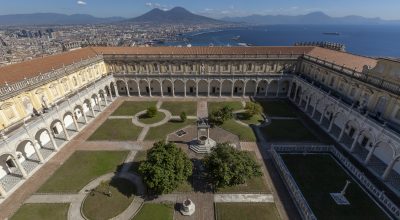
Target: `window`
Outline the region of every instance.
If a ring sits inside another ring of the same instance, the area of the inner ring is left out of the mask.
[[[1,105],[0,109],[1,109],[4,115],[8,120],[12,120],[16,118],[16,115],[14,107],[12,103],[10,101],[9,103],[5,103],[2,105]]]
[[[63,84],[64,91],[67,91],[65,92],[69,91],[69,88],[67,80],[64,80],[62,84]]]
[[[76,77],[73,77],[73,85],[76,87],[78,84]]]
[[[50,89],[54,97],[57,97],[58,95],[58,91],[55,84],[54,84],[50,86]]]

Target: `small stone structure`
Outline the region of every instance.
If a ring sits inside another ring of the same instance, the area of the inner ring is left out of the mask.
[[[351,182],[348,180],[346,180],[346,183],[344,187],[341,191],[340,193],[330,193],[331,197],[332,197],[336,204],[341,205],[350,205],[350,203],[345,196],[346,192],[346,191],[348,187]]]
[[[190,149],[197,153],[210,153],[212,148],[216,146],[216,142],[209,137],[209,134],[210,126],[207,118],[200,118],[197,122],[197,137],[193,140],[192,141],[189,146]]]
[[[180,212],[183,214],[181,215],[190,216],[195,212],[195,204],[189,199],[185,199],[187,200],[183,201]]]

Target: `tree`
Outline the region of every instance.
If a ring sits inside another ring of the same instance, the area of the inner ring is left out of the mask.
[[[221,125],[226,121],[233,118],[233,108],[229,106],[225,106],[221,108],[212,112],[209,118],[210,122],[215,125]]]
[[[185,112],[181,112],[180,117],[181,121],[184,122],[187,120],[187,116]]]
[[[261,176],[261,171],[260,167],[248,152],[240,151],[232,147],[227,143],[220,143],[215,147],[213,148],[211,153],[204,158],[205,167],[208,171],[208,175],[211,179],[214,185],[217,189],[223,187],[236,185],[245,183],[249,179],[256,176]]]
[[[259,103],[253,102],[247,102],[245,107],[246,113],[247,113],[251,116],[257,115],[262,113],[262,107]]]
[[[149,107],[147,109],[146,115],[149,119],[150,118],[154,117],[157,113],[158,111],[156,107],[154,106]]]
[[[192,175],[192,170],[193,166],[191,161],[181,149],[177,147],[172,143],[166,143],[161,141],[154,144],[153,147],[149,151],[147,156],[147,160],[142,162],[139,167],[139,172],[143,177],[143,179],[148,188],[157,194],[162,194],[171,192],[178,187],[178,185],[185,181],[187,181],[188,177]]]

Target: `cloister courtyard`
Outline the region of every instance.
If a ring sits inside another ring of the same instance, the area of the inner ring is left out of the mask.
[[[256,100],[245,98],[164,98],[119,97],[29,179],[9,198],[1,204],[1,216],[12,216],[11,219],[130,219],[138,220],[147,219],[205,219],[231,220],[254,219],[297,219],[301,218],[272,160],[270,153],[271,146],[276,144],[291,145],[337,145],[335,141],[287,99],[276,98]],[[381,219],[390,218],[356,182],[350,192],[353,206],[340,207],[320,195],[342,187],[345,179],[349,177],[341,166],[321,156],[280,154],[310,205],[319,219],[332,219],[330,213],[337,213],[337,218],[360,219],[371,216]],[[233,109],[234,117],[221,125],[210,128],[210,138],[219,143],[229,142],[239,150],[248,152],[261,167],[262,175],[249,180],[244,184],[215,190],[209,187],[200,159],[204,156],[189,150],[188,143],[196,137],[196,122],[198,118],[208,117],[212,112],[227,105]],[[150,195],[138,171],[139,164],[146,159],[146,152],[159,140],[173,142],[185,152],[193,162],[195,168],[191,177],[173,192],[155,197]],[[179,211],[179,204],[189,197],[196,204],[196,212],[191,216],[183,216]],[[262,112],[249,118],[243,116],[247,102],[258,102],[263,108]],[[148,107],[156,107],[158,111],[154,117],[149,118],[144,116]],[[187,114],[187,120],[182,121],[179,116],[183,111]],[[321,185],[330,186],[327,192]],[[319,206],[321,198],[326,200]],[[331,172],[331,176],[321,175]]]

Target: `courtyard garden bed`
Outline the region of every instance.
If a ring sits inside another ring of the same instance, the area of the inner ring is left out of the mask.
[[[269,117],[297,117],[296,113],[297,109],[287,100],[257,100],[258,104],[259,102],[263,108],[265,114]]]
[[[282,119],[284,120],[273,119],[270,124],[262,128],[261,129],[262,133],[266,136],[268,141],[285,142],[314,142],[319,141],[317,137],[307,128],[303,125],[301,121],[296,119]]]
[[[55,219],[60,220],[67,219],[68,217],[68,212],[70,204],[66,203],[62,203],[54,204],[49,203],[43,204],[39,203],[31,204],[33,203],[29,204],[23,204],[20,208],[10,219],[13,220],[53,220]]]
[[[153,124],[161,121],[165,118],[165,114],[162,112],[158,111],[153,117],[148,117],[146,113],[143,114],[138,117],[138,121],[144,124]]]
[[[174,209],[173,208],[173,204],[169,204],[149,203],[145,203],[140,210],[133,219],[134,220],[172,220],[173,218]]]
[[[153,101],[124,101],[112,114],[112,116],[133,116],[139,112],[145,110],[150,107],[152,106],[156,106],[157,102]]]
[[[232,108],[234,112],[235,111],[240,110],[244,108],[241,102],[239,101],[229,101],[227,102],[209,102],[207,103],[208,107],[208,113],[210,114],[214,111],[223,108],[224,106],[228,106]]]
[[[189,116],[196,116],[197,114],[197,102],[189,101],[167,101],[162,103],[161,109],[164,109],[170,111],[172,115],[179,115],[182,113],[180,112],[184,112]]]
[[[136,126],[133,124],[131,119],[108,119],[87,139],[91,141],[102,140],[106,140],[129,141],[136,141],[142,129],[141,127]]]
[[[254,115],[249,118],[247,116],[245,112],[242,112],[234,114],[234,116],[236,119],[241,121],[247,124],[252,125],[257,125],[263,123],[264,119],[262,116],[263,115],[258,114]]]
[[[333,157],[328,154],[280,154],[283,160],[303,194],[309,205],[318,219],[350,219],[355,220],[360,219],[390,219],[355,181],[350,177],[336,161]],[[336,192],[340,192],[343,188],[346,180],[352,181],[346,192],[346,197],[349,201],[351,205],[337,205],[331,197],[329,193]]]
[[[77,192],[94,179],[100,176],[111,172],[115,172],[119,166],[123,163],[128,154],[128,151],[76,151],[38,190],[39,193],[68,193]]]
[[[256,141],[256,137],[251,127],[242,125],[236,122],[236,121],[232,119],[224,122],[220,127],[226,130],[227,131],[232,133],[238,136],[240,140],[241,141],[245,141],[252,142]]]
[[[244,220],[242,219],[251,220],[257,220],[264,219],[273,220],[277,220],[281,219],[277,210],[274,203],[215,203],[215,209],[216,215],[218,220]]]
[[[112,180],[98,186],[93,191],[89,193],[84,201],[82,209],[84,216],[90,219],[102,220],[109,219],[118,215],[124,211],[131,204],[134,199],[134,195],[136,191],[135,185],[128,180],[120,178],[113,178]],[[109,191],[111,196],[106,195]]]
[[[156,141],[166,139],[166,136],[171,133],[189,125],[195,124],[196,120],[187,119],[187,120],[183,122],[179,120],[171,120],[168,122],[162,125],[155,127],[150,128],[145,138],[145,140],[149,140]]]

